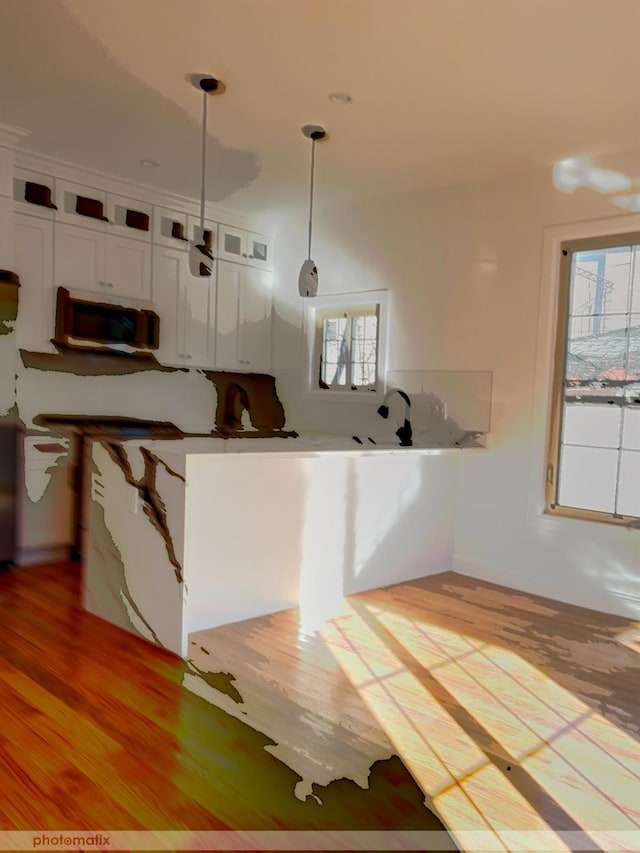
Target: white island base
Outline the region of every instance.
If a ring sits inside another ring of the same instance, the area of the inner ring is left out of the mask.
[[[312,439],[188,439],[172,441],[94,442],[89,522],[85,545],[84,608],[185,658],[190,633],[299,606],[303,629],[310,633],[326,618],[338,612],[344,595],[414,579],[451,568],[458,450],[414,448],[388,450],[352,447],[344,438],[326,441],[324,450]]]

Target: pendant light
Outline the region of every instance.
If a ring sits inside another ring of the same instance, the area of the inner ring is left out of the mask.
[[[205,204],[206,172],[207,113],[208,95],[213,94],[219,94],[225,91],[224,83],[211,76],[194,76],[192,80],[195,88],[202,92],[203,98],[202,125],[201,191],[200,200],[200,224],[194,228],[194,233],[189,252],[189,262],[191,273],[196,276],[211,276],[213,264],[212,239],[211,230],[205,229],[204,220]]]
[[[313,209],[314,177],[315,167],[315,145],[317,141],[325,139],[327,135],[325,129],[317,125],[305,125],[301,129],[304,136],[311,140],[311,157],[310,180],[309,209],[308,244],[308,255],[300,270],[298,284],[300,297],[313,297],[317,295],[318,285],[318,273],[316,265],[311,256]]]

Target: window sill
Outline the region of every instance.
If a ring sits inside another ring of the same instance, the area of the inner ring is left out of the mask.
[[[333,402],[366,403],[372,404],[379,403],[384,399],[384,392],[380,390],[342,391],[329,389],[311,388],[307,385],[304,386],[303,395],[306,399],[318,401]]]
[[[569,520],[611,525],[628,529],[640,529],[640,519],[629,516],[613,517],[605,513],[589,510],[583,510],[576,508],[558,506],[554,508],[546,507],[543,511],[540,517],[547,520]]]

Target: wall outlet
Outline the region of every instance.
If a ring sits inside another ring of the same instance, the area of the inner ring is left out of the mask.
[[[136,489],[134,489],[132,497],[132,503],[131,510],[133,514],[137,514],[143,512],[143,503],[139,491]]]

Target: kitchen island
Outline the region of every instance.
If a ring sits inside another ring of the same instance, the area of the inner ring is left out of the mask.
[[[405,581],[451,568],[456,465],[460,449],[362,445],[345,436],[304,436],[296,438],[186,438],[182,440],[93,440],[89,519],[84,546],[85,562],[83,605],[88,611],[186,658],[190,633],[299,606],[302,626],[309,632],[334,613],[345,595]]]

